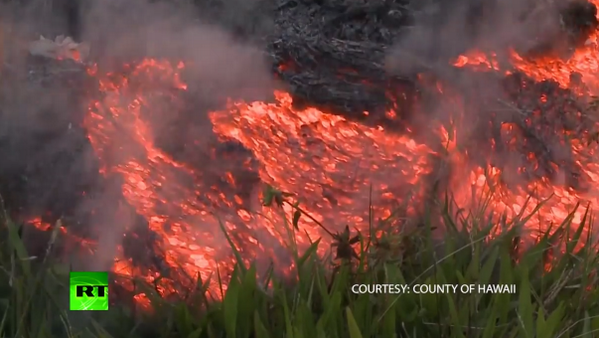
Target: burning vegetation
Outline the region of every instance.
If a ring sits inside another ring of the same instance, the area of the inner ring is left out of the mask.
[[[547,36],[530,35],[536,43],[506,45],[494,50],[472,47],[455,55],[448,55],[444,63],[425,59],[409,73],[389,75],[385,59],[390,45],[413,20],[407,2],[391,1],[355,4],[333,0],[324,4],[291,1],[281,5],[280,34],[269,47],[277,77],[288,87],[274,92],[272,101],[245,102],[234,98],[206,115],[212,134],[182,145],[174,143],[179,124],[194,123],[188,115],[195,104],[192,84],[185,80],[187,67],[194,61],[150,58],[134,61],[105,73],[93,63],[85,65],[68,62],[71,67],[85,67],[85,110],[73,120],[73,141],[91,145],[99,173],[84,186],[68,185],[78,192],[69,201],[105,196],[95,205],[111,212],[90,207],[83,216],[62,204],[43,203],[14,212],[42,231],[61,217],[71,242],[82,242],[86,250],[98,251],[97,233],[79,224],[93,223],[95,229],[117,229],[108,223],[122,222],[124,231],[115,235],[117,256],[111,269],[116,275],[140,277],[154,284],[165,297],[194,286],[197,278],[213,281],[209,289],[216,300],[222,296],[215,276],[225,279],[235,265],[232,245],[246,263],[257,260],[265,270],[272,260],[276,271],[291,278],[294,267],[290,247],[297,246],[301,251],[320,238],[319,254],[336,245],[338,253],[349,248],[338,240],[345,235],[347,244],[357,231],[368,235],[371,219],[392,220],[374,231],[399,231],[419,226],[423,217],[439,218],[438,201],[450,192],[453,210],[464,217],[477,217],[500,224],[535,213],[521,236],[529,243],[570,216],[577,226],[587,215],[581,205],[599,206],[598,125],[595,98],[599,85],[597,55],[597,10],[593,3],[575,2],[556,8],[544,3],[537,10],[562,24]],[[9,207],[19,206],[19,194],[5,193],[14,187],[2,187]],[[304,14],[320,7],[326,20]],[[488,215],[474,215],[483,204],[488,205]],[[260,203],[275,193],[279,203]]]

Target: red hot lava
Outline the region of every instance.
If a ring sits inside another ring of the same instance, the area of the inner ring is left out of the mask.
[[[202,172],[174,160],[155,145],[151,127],[142,117],[141,109],[151,109],[153,97],[162,95],[143,83],[150,84],[157,79],[166,81],[175,92],[187,89],[179,79],[179,72],[184,66],[173,67],[167,62],[147,60],[131,68],[127,77],[112,74],[99,78],[104,99],[92,104],[85,124],[92,144],[103,164],[102,172],[107,175],[118,174],[124,179],[122,190],[127,201],[148,220],[151,230],[159,234],[161,248],[166,254],[166,263],[173,267],[182,266],[190,276],[200,276],[205,280],[220,267],[224,271],[230,270],[234,264],[220,227],[221,223],[231,233],[245,232],[243,240],[253,244],[240,249],[248,260],[267,256],[275,259],[278,251],[289,243],[282,216],[270,208],[257,205],[258,195],[251,201],[243,201],[239,195],[228,196],[216,187],[201,185]],[[382,128],[372,128],[312,109],[293,111],[290,95],[276,92],[277,103],[230,103],[227,111],[209,113],[215,132],[223,138],[236,139],[252,152],[261,165],[258,171],[262,181],[300,196],[303,208],[318,221],[327,224],[366,224],[368,216],[369,190],[371,186],[375,188],[373,195],[383,197],[378,210],[382,216],[390,215],[398,188],[388,178],[392,177],[407,186],[416,186],[420,176],[429,172],[432,167],[427,156],[433,152],[426,146],[418,144],[407,136],[388,135]],[[307,218],[295,238],[300,250],[324,234]],[[118,270],[128,274],[142,274],[129,264],[120,260]],[[236,185],[232,174],[225,172],[222,178],[231,185]],[[158,276],[155,272],[145,275],[149,280]],[[250,211],[246,205],[254,205]]]
[[[159,246],[166,255],[166,263],[173,268],[182,267],[188,275],[207,279],[218,270],[230,271],[235,263],[220,226],[238,235],[238,248],[247,260],[270,256],[276,261],[282,249],[289,245],[290,238],[281,213],[275,209],[261,206],[257,193],[250,202],[237,195],[228,194],[218,187],[202,183],[203,171],[177,161],[156,146],[152,126],[144,119],[143,110],[151,109],[156,99],[167,97],[174,108],[182,104],[176,94],[187,89],[180,76],[185,64],[174,65],[166,61],[146,60],[129,68],[127,75],[89,73],[98,78],[104,99],[91,103],[85,125],[91,142],[102,164],[102,174],[123,177],[122,192],[129,204],[148,221],[150,228],[159,235]],[[260,164],[255,170],[263,182],[297,195],[304,209],[317,220],[338,231],[347,224],[364,230],[368,225],[368,208],[371,197],[377,216],[383,218],[399,205],[408,205],[408,210],[422,199],[424,177],[433,171],[435,163],[430,158],[438,152],[408,136],[388,133],[381,127],[373,128],[313,108],[294,110],[289,93],[277,92],[275,102],[230,102],[226,110],[209,113],[215,134],[223,139],[236,140],[251,151]],[[494,189],[489,211],[512,218],[521,213],[531,213],[538,203],[549,199],[527,226],[543,231],[553,224],[560,224],[581,200],[599,206],[598,187],[582,193],[543,178],[516,189],[501,186],[501,168],[469,164],[456,145],[459,141],[444,128],[437,126],[440,135],[448,146],[450,164],[464,168],[451,181],[451,190],[462,207],[473,208],[474,197]],[[528,61],[513,52],[511,60],[514,68],[538,80],[552,79],[567,88],[572,73],[580,72],[592,95],[599,89],[597,36],[593,36],[588,44],[567,61],[553,59]],[[321,254],[330,243],[328,236],[308,218],[302,218],[300,230],[295,235],[298,247],[303,248],[322,236]],[[500,71],[498,64],[489,55],[473,52],[458,58],[455,66]],[[117,272],[153,280],[160,276],[160,271],[141,271],[125,260],[118,260],[114,267]],[[584,163],[584,173],[596,183],[599,179],[599,161]],[[577,155],[583,146],[592,148],[585,153],[594,153],[594,146],[583,145],[582,141],[572,140],[572,152]],[[236,186],[234,174],[223,172],[222,181],[231,186]],[[575,212],[574,223],[581,221],[585,210]],[[168,84],[169,90],[156,90],[155,83]],[[219,290],[213,277],[212,291]],[[536,197],[525,203],[533,190]],[[285,208],[289,220],[292,210]],[[168,293],[169,286],[164,283],[163,290]]]

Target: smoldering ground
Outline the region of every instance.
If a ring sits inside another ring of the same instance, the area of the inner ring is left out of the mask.
[[[427,1],[413,5],[418,6],[416,24],[398,39],[388,54],[388,68],[393,72],[408,72],[414,69],[422,70],[428,67],[441,67],[459,55],[474,48],[487,52],[497,53],[500,59],[505,58],[510,48],[521,54],[532,56],[541,55],[567,58],[573,49],[582,45],[586,39],[597,27],[596,8],[591,2],[584,0],[574,0],[561,2],[527,1],[461,0],[448,2]]]
[[[562,139],[562,131],[570,132],[573,127],[578,137],[585,138],[580,129],[593,129],[593,112],[587,108],[587,103],[568,90],[551,81],[535,81],[517,72],[509,76],[502,72],[478,72],[467,69],[457,69],[452,64],[456,57],[470,50],[476,50],[488,56],[495,55],[501,69],[514,71],[509,61],[509,52],[514,51],[527,60],[535,60],[540,57],[567,60],[577,48],[582,48],[591,34],[595,33],[598,25],[595,5],[586,1],[571,1],[554,3],[534,1],[501,2],[488,0],[478,1],[465,1],[423,4],[422,17],[415,20],[417,24],[392,47],[387,56],[387,68],[394,73],[422,72],[431,76],[434,80],[421,88],[430,94],[425,100],[423,112],[414,115],[411,124],[424,131],[434,120],[447,125],[452,123],[451,130],[456,130],[458,145],[468,156],[468,161],[476,166],[492,165],[502,169],[504,183],[514,187],[523,185],[543,177],[552,179],[575,189],[583,189],[585,179],[580,177],[580,167],[572,159],[572,150]],[[436,80],[441,82],[443,89],[438,91]],[[546,101],[540,102],[538,97],[548,97]],[[503,128],[513,128],[508,134]],[[558,162],[559,170],[554,169]],[[586,157],[585,161],[594,161]]]
[[[46,221],[53,222],[59,217],[70,220],[74,233],[97,238],[101,248],[88,268],[105,270],[112,264],[115,247],[121,244],[123,230],[138,219],[122,207],[119,182],[107,181],[98,174],[99,162],[81,125],[94,91],[94,80],[86,76],[85,67],[69,61],[50,60],[27,56],[27,42],[39,38],[40,33],[51,39],[75,27],[82,30],[76,35],[93,46],[89,62],[96,63],[101,72],[119,71],[124,63],[135,62],[145,57],[164,58],[185,63],[184,79],[188,86],[188,107],[182,112],[167,110],[160,114],[152,114],[151,122],[156,128],[155,138],[163,141],[165,148],[182,149],[193,144],[196,154],[208,150],[208,142],[212,141],[212,128],[206,116],[208,110],[216,107],[228,98],[255,100],[269,98],[274,86],[268,64],[260,48],[234,32],[246,24],[232,4],[219,8],[219,16],[233,22],[220,24],[203,19],[197,13],[197,8],[182,4],[153,3],[141,1],[93,1],[80,8],[76,25],[58,8],[48,10],[35,1],[17,5],[6,5],[3,34],[12,42],[5,45],[2,90],[0,97],[0,150],[3,160],[0,166],[0,189],[8,208],[22,220],[43,214]],[[203,162],[203,170],[219,170],[218,164]],[[256,17],[252,16],[248,25],[257,26]],[[269,27],[269,22],[264,18],[263,27]],[[250,4],[245,1],[244,8],[251,10]]]
[[[243,17],[230,12],[237,21],[224,28],[196,17],[186,4],[166,5],[161,3],[151,4],[141,1],[100,1],[90,2],[81,17],[81,39],[92,44],[92,61],[97,62],[101,72],[119,71],[123,63],[134,61],[144,57],[165,57],[186,62],[185,81],[188,85],[188,103],[182,112],[168,109],[168,102],[165,103],[165,114],[152,114],[151,121],[156,130],[160,145],[184,160],[192,159],[212,139],[211,126],[205,117],[206,107],[217,106],[226,98],[263,99],[272,93],[271,74],[260,45],[239,42],[247,37],[237,32],[244,23]],[[48,64],[38,60],[40,71],[30,72],[31,63],[22,58],[13,58],[9,63],[13,72],[24,76],[16,76],[11,87],[13,95],[7,95],[3,118],[8,118],[5,131],[6,139],[21,142],[8,142],[5,153],[8,159],[16,158],[15,152],[23,159],[3,164],[15,178],[35,164],[38,169],[22,182],[14,179],[8,182],[18,182],[18,186],[10,191],[22,191],[25,200],[36,201],[35,213],[46,211],[48,203],[60,201],[69,194],[58,191],[56,185],[71,192],[72,199],[66,204],[75,214],[96,211],[90,220],[79,221],[86,229],[94,229],[104,250],[97,257],[102,257],[95,267],[105,269],[111,262],[114,253],[112,249],[122,241],[123,227],[139,219],[129,210],[114,212],[120,208],[120,181],[107,182],[99,178],[97,158],[85,140],[85,132],[78,127],[90,98],[75,91],[87,87],[73,79],[64,62],[55,64],[56,70],[48,69]],[[359,50],[366,44],[335,40],[337,44],[330,46],[316,35],[313,40],[288,40],[287,44],[299,42],[296,56],[307,56],[308,63],[328,64],[319,59],[333,55],[327,60],[339,67],[356,60],[375,69],[364,77],[380,76],[380,64],[367,58],[344,59],[348,54],[340,53],[338,48],[352,51],[351,55],[363,56],[368,53]],[[417,50],[423,50],[437,57],[460,50],[450,43],[452,35],[464,40],[463,49],[475,44],[480,38],[467,39],[459,35],[464,30],[458,25],[462,12],[450,11],[445,25],[455,24],[459,28],[445,30],[443,25],[436,27],[447,44],[434,45],[435,39],[421,39],[411,33],[398,44],[403,53],[410,52],[422,60],[429,61]],[[324,83],[319,76],[337,77],[336,72],[325,72],[322,67],[312,71],[303,87]],[[27,41],[27,33],[36,31],[25,15],[18,25],[15,34]],[[77,162],[64,157],[59,160],[56,154],[73,154],[72,145],[77,142],[84,144],[76,156]],[[208,163],[200,158],[197,162],[204,171],[218,171],[224,163]],[[309,18],[319,5],[310,4],[303,15],[303,19]],[[40,138],[32,131],[48,133],[43,149],[39,146]],[[387,38],[391,28],[378,29],[382,39]],[[279,27],[290,28],[291,20],[280,20]],[[432,114],[446,114],[445,109],[431,107]],[[82,191],[86,191],[84,202],[76,203]],[[76,185],[78,175],[84,176],[82,187]],[[311,47],[319,48],[324,44],[332,48],[313,51]],[[55,207],[57,214],[64,213],[65,207]],[[56,73],[65,78],[65,83],[58,82]],[[87,186],[100,187],[89,193]],[[361,11],[369,14],[369,9],[358,6]],[[305,75],[311,69],[300,69]],[[40,182],[41,188],[29,182]],[[326,1],[321,10],[328,10]],[[336,14],[344,8],[334,8]],[[229,13],[226,5],[222,11]],[[303,79],[300,73],[295,79]]]

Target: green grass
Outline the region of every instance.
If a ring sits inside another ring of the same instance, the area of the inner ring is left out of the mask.
[[[291,283],[273,275],[257,276],[255,267],[238,264],[222,302],[207,301],[202,282],[186,300],[168,302],[157,296],[150,286],[143,286],[152,302],[153,312],[140,312],[121,304],[103,312],[69,312],[66,286],[68,267],[50,259],[30,258],[19,236],[19,226],[7,220],[3,229],[0,262],[0,337],[189,337],[291,337],[296,338],[435,337],[599,337],[599,294],[597,288],[597,255],[593,245],[586,243],[584,248],[575,252],[576,243],[583,241],[582,230],[589,222],[587,217],[580,227],[572,229],[569,218],[550,235],[545,235],[523,253],[516,256],[514,247],[519,245],[520,230],[528,218],[520,217],[508,224],[499,225],[512,229],[488,241],[489,226],[475,217],[455,219],[445,203],[439,209],[444,210],[439,221],[426,220],[411,233],[388,233],[370,242],[367,233],[357,237],[354,231],[336,234],[336,253],[342,257],[335,266],[315,255],[316,243],[304,254],[295,256],[298,281]],[[398,294],[354,295],[349,288],[355,283],[424,284],[517,284],[516,294]],[[273,190],[264,201],[274,208],[286,201],[284,195]],[[431,230],[435,225],[447,228],[443,241],[435,240]],[[300,226],[299,217],[309,217],[298,211],[290,229]],[[551,257],[553,268],[546,272],[545,267]],[[561,250],[563,255],[551,255]],[[59,236],[56,230],[53,241]]]

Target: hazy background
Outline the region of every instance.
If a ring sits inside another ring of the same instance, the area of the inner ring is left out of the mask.
[[[31,216],[54,212],[54,217],[73,216],[72,222],[84,222],[90,234],[99,236],[99,261],[92,268],[104,270],[110,266],[116,245],[121,244],[123,230],[134,222],[135,216],[119,205],[120,182],[103,181],[98,175],[98,161],[86,138],[85,131],[79,127],[90,99],[84,88],[86,83],[84,68],[74,64],[28,57],[27,44],[41,35],[51,39],[68,32],[67,8],[70,0],[45,1],[34,0],[1,4],[0,19],[1,34],[3,38],[1,74],[4,79],[0,94],[0,188],[9,208]],[[272,28],[272,22],[266,15],[249,15],[263,4],[256,1],[225,1],[221,3],[207,3],[206,11],[187,2],[166,2],[103,0],[99,1],[84,1],[80,9],[79,38],[91,45],[91,62],[97,63],[101,71],[118,70],[121,65],[144,57],[165,57],[186,62],[185,78],[195,105],[183,113],[165,112],[163,120],[155,119],[151,122],[158,126],[177,124],[174,128],[161,128],[170,135],[155,135],[156,138],[169,139],[173,142],[202,144],[195,141],[210,138],[212,128],[206,117],[207,109],[229,97],[257,99],[271,96],[273,86],[270,66],[263,52],[264,42],[248,32],[257,31],[266,32]]]

